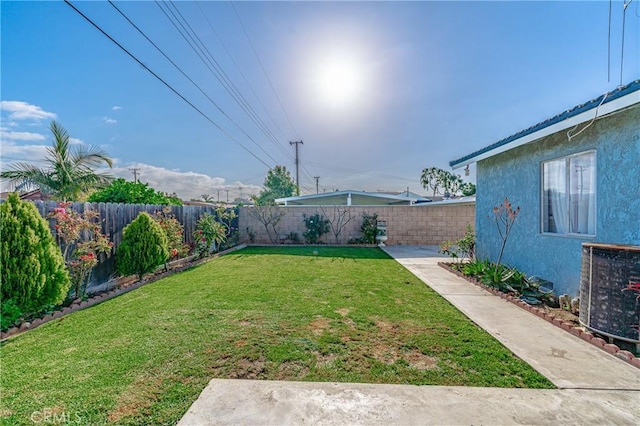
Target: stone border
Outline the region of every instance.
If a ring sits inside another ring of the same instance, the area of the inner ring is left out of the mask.
[[[31,322],[25,321],[20,324],[0,333],[0,341],[4,341],[10,338],[36,328],[48,322],[62,317],[76,311],[82,310],[129,292],[158,280],[192,267],[202,264],[235,251],[245,248],[247,244],[241,244],[203,259],[197,259],[193,256],[171,262],[167,266],[177,265],[166,271],[164,266],[159,267],[152,275],[141,281],[135,281],[135,277],[122,277],[116,280],[116,288],[96,294],[84,301],[77,301],[66,307],[58,307],[59,309],[50,314],[32,320]]]
[[[553,314],[531,305],[510,294],[504,293],[494,288],[485,285],[473,278],[469,277],[454,269],[447,262],[438,262],[438,265],[444,269],[465,280],[480,287],[493,294],[522,308],[564,330],[596,346],[638,368],[640,368],[640,357],[636,357],[633,353],[625,350],[621,350],[617,345],[607,343],[607,341],[595,335],[589,331],[584,330],[570,322],[558,318]]]

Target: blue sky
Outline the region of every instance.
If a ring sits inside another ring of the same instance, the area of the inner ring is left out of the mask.
[[[626,9],[624,61],[621,75],[623,1],[612,1],[610,78],[608,72],[609,2],[234,2],[176,2],[160,7],[153,1],[114,3],[224,111],[224,115],[150,44],[106,1],[72,3],[234,138],[235,143],[140,66],[62,1],[45,2],[1,1],[1,33],[2,169],[17,159],[39,162],[50,139],[47,125],[54,118],[68,130],[76,143],[102,145],[117,161],[112,174],[132,179],[130,168],[140,168],[140,179],[161,190],[176,193],[187,200],[207,193],[224,198],[258,193],[269,166],[282,163],[294,174],[294,150],[289,141],[304,140],[300,148],[302,193],[316,192],[314,176],[319,176],[320,191],[342,189],[425,192],[418,181],[422,168],[433,166],[449,169],[447,163],[563,111],[640,77],[640,2],[634,1]],[[176,8],[187,21],[215,61],[258,121],[258,126],[213,75],[214,62],[203,62],[162,12],[176,13]]]

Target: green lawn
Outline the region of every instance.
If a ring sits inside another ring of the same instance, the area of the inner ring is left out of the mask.
[[[33,412],[36,421],[46,414],[93,424],[116,422],[124,424],[176,423],[212,377],[222,378],[512,387],[552,388],[552,384],[525,364],[378,248],[279,247],[275,248],[247,248],[161,280],[91,308],[62,318],[4,343],[1,349],[1,384],[0,415],[4,423],[30,423]]]

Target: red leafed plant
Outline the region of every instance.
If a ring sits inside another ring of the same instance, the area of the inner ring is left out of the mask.
[[[87,210],[82,213],[78,213],[72,209],[73,202],[60,202],[49,216],[56,221],[54,227],[57,239],[70,274],[72,287],[76,298],[84,296],[87,282],[93,269],[98,263],[98,254],[103,253],[109,253],[114,244],[101,232],[100,217],[98,212],[91,210]]]

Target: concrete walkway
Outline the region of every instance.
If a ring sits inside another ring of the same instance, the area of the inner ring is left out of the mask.
[[[366,424],[409,425],[424,424],[463,425],[479,424],[502,425],[558,424],[569,425],[640,425],[640,370],[571,334],[500,298],[448,272],[437,265],[442,258],[437,252],[437,246],[388,246],[385,251],[557,386],[557,390],[422,386],[225,380],[213,379],[181,420],[179,425],[283,425],[306,424],[341,425]]]

